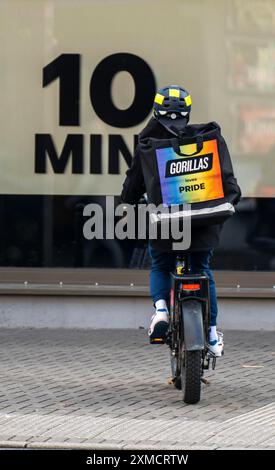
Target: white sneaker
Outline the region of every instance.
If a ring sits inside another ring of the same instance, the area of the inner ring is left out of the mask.
[[[158,338],[165,338],[166,333],[168,329],[169,323],[168,311],[165,309],[158,309],[152,317],[151,322],[148,333],[151,339]]]
[[[224,346],[223,337],[223,333],[217,331],[218,339],[219,340],[209,341],[208,345],[208,349],[217,357],[221,357],[223,353]]]

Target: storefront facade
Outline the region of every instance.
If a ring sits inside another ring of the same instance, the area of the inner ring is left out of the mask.
[[[243,197],[235,216],[224,225],[220,245],[215,254],[213,263],[221,293],[237,296],[273,296],[275,261],[275,74],[275,0],[173,0],[169,1],[100,0],[3,0],[0,4],[0,54],[1,62],[0,85],[1,102],[0,115],[0,223],[0,278],[3,292],[24,292],[24,286],[32,286],[33,291],[46,284],[49,293],[67,285],[70,292],[79,292],[81,286],[93,285],[91,293],[121,292],[142,293],[150,264],[145,241],[129,240],[87,240],[83,235],[84,207],[93,201],[105,208],[106,196],[114,196],[117,203],[126,170],[131,162],[138,134],[150,116],[156,88],[169,84],[181,84],[192,96],[191,122],[217,121],[227,142]]]

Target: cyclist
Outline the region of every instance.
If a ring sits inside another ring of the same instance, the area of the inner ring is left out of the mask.
[[[183,135],[188,124],[191,110],[191,96],[184,88],[172,85],[159,90],[155,98],[153,109],[153,116],[143,130],[140,135],[156,138],[170,138],[179,134]],[[221,356],[223,349],[223,335],[216,329],[218,309],[215,283],[210,266],[210,262],[214,249],[218,244],[222,224],[202,227],[192,227],[190,253],[191,271],[195,273],[205,273],[209,276],[210,296],[210,310],[211,316],[209,338],[209,349],[217,356]],[[150,275],[150,289],[155,311],[152,317],[148,334],[152,338],[164,338],[168,328],[168,308],[171,282],[170,273],[174,269],[176,253],[170,250],[165,252],[155,248],[152,242],[149,242],[149,251],[152,263]],[[136,204],[142,195],[146,192],[140,158],[139,144],[137,146],[131,167],[127,171],[121,195],[122,202]],[[233,204],[237,204],[241,196],[241,192],[233,173],[232,168],[227,177],[230,181],[232,196],[231,200]],[[159,100],[159,96],[166,97],[164,101]]]

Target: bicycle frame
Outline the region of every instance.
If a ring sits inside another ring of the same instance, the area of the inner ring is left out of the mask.
[[[211,359],[213,370],[216,364],[216,355],[210,351],[208,346],[209,340],[210,311],[209,279],[206,274],[201,274],[191,273],[189,254],[182,255],[176,258],[175,272],[171,273],[172,279],[172,286],[170,294],[169,319],[169,327],[166,338],[155,338],[149,341],[153,344],[161,344],[166,343],[170,349],[170,356],[172,375],[172,382],[176,388],[183,390],[183,401],[188,404],[194,404],[200,402],[201,388],[201,382],[208,383],[206,379],[203,378],[204,370],[209,368]]]

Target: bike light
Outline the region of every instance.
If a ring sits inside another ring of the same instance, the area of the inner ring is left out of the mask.
[[[151,340],[150,338],[150,343],[153,344],[164,344],[165,341],[164,338],[152,338]]]
[[[182,284],[182,290],[189,290],[191,291],[200,290],[200,284]]]

